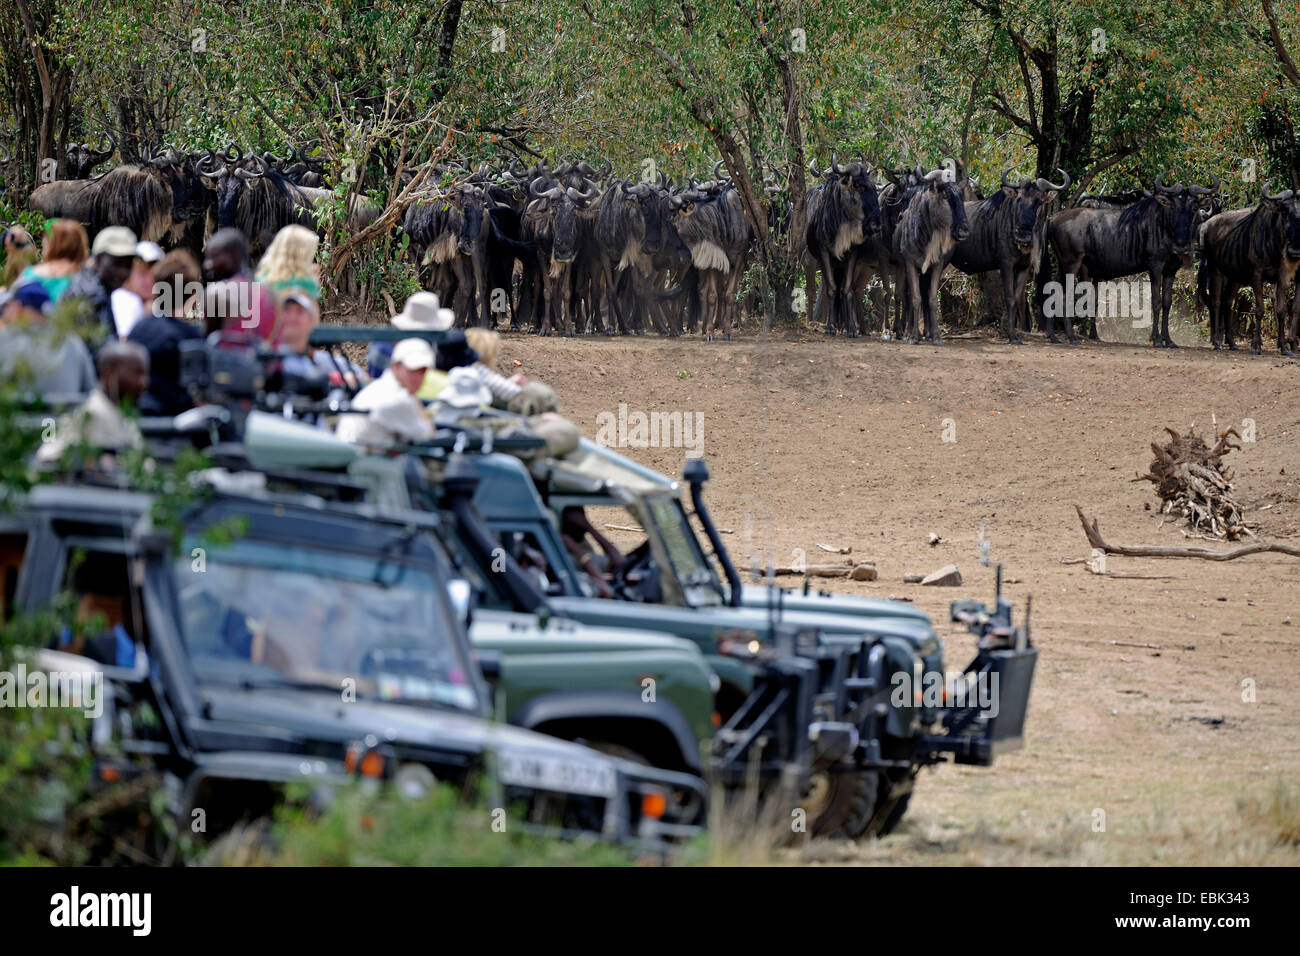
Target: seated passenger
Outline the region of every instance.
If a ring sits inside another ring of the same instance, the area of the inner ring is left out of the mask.
[[[377,448],[430,440],[434,434],[434,427],[417,395],[426,372],[434,363],[434,349],[422,339],[412,338],[400,340],[394,348],[391,364],[380,377],[361,390],[351,401],[352,411],[340,416],[335,433],[344,440]]]
[[[112,452],[141,447],[142,438],[138,425],[123,413],[123,404],[136,407],[147,386],[149,378],[149,355],[143,347],[132,342],[110,341],[99,352],[100,376],[99,384],[80,407],[58,419],[53,440],[44,443],[37,453],[37,461],[43,463],[57,462],[68,452],[83,444],[91,448]],[[117,465],[111,453],[100,458],[100,468],[111,469]]]

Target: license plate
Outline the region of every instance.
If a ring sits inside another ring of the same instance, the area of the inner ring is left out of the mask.
[[[497,764],[500,779],[504,784],[522,786],[540,790],[607,797],[615,796],[617,788],[616,770],[608,765],[535,754],[502,752],[498,754]]]

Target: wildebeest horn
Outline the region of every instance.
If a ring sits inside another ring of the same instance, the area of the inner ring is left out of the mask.
[[[1188,188],[1189,192],[1195,195],[1212,195],[1218,192],[1220,181],[1217,175],[1212,175],[1212,179],[1214,180],[1214,184],[1211,188],[1207,189],[1198,185],[1193,185]]]
[[[1266,200],[1275,201],[1285,201],[1293,197],[1294,191],[1289,189],[1277,194],[1269,194],[1268,190],[1269,186],[1267,180],[1261,188],[1261,198]]]
[[[930,183],[941,179],[944,173],[944,169],[936,169],[920,177],[923,182]]]
[[[1164,186],[1164,181],[1170,170],[1166,170],[1157,177],[1154,185],[1155,191],[1162,194],[1170,194],[1177,190],[1173,187]]]
[[[719,180],[723,178],[723,172],[724,160],[718,160],[713,167],[713,173],[715,180]]]
[[[807,170],[815,177],[819,177],[822,175],[817,168],[815,158],[810,159]]]
[[[207,151],[205,156],[195,162],[196,169],[202,174],[213,176],[217,175],[217,168],[221,163],[214,150],[210,148]]]
[[[832,171],[837,175],[841,175],[845,172],[844,167],[837,163],[834,151],[832,154],[832,159],[830,169]]]
[[[269,170],[269,164],[261,157],[251,154],[249,157],[257,161],[260,167],[257,171],[248,170],[241,168],[235,168],[235,175],[242,180],[246,182],[259,179]]]
[[[1068,173],[1062,169],[1058,168],[1057,172],[1062,175],[1064,180],[1061,185],[1052,184],[1049,180],[1040,177],[1037,181],[1037,185],[1039,189],[1045,192],[1050,191],[1063,191],[1069,187],[1071,179]]]
[[[579,204],[585,204],[595,198],[599,193],[598,189],[592,184],[588,184],[591,188],[581,191],[574,187],[568,187],[564,192],[572,202]]]
[[[669,187],[669,181],[667,175],[663,170],[659,170],[658,175],[660,187],[666,189]]]
[[[684,201],[684,196],[680,194],[675,195],[668,196],[668,203],[671,209],[680,209]]]
[[[877,171],[873,168],[868,171],[868,182],[872,188],[879,189],[879,184]]]
[[[1016,188],[1019,180],[1017,178],[1017,182],[1012,182],[1008,180],[1008,176],[1013,170],[1011,167],[1002,174],[1001,183],[1002,185],[1007,187]]]

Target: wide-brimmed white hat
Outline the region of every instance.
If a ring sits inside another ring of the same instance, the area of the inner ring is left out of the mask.
[[[409,331],[445,331],[451,328],[455,319],[452,309],[441,308],[438,296],[430,292],[420,292],[413,295],[407,300],[401,313],[392,317],[391,324],[399,329]]]
[[[457,367],[449,372],[446,386],[439,392],[436,398],[440,404],[453,408],[474,408],[490,404],[492,399],[491,393],[482,382],[477,373],[468,367]]]

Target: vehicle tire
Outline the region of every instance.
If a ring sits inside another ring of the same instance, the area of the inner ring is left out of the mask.
[[[813,797],[819,810],[813,818],[810,827],[811,837],[854,840],[862,836],[870,825],[876,812],[880,778],[876,771],[854,771],[848,772],[818,774],[814,778]]]
[[[879,801],[872,818],[865,832],[868,836],[880,837],[887,836],[896,829],[909,807],[915,778],[915,769],[898,774],[890,772],[881,779]]]

